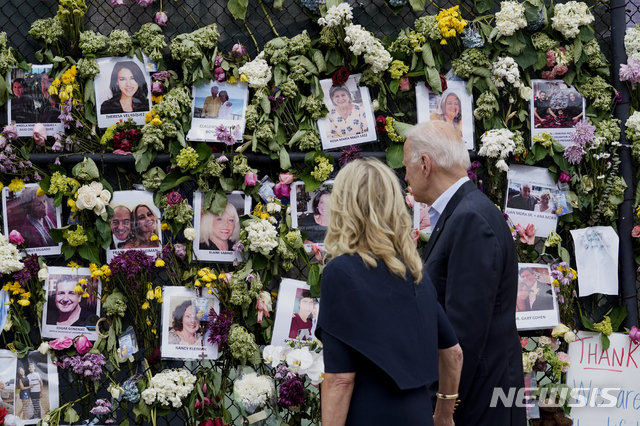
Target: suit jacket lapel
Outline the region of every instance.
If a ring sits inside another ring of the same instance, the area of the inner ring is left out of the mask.
[[[447,204],[434,229],[432,229],[432,233],[423,253],[423,260],[426,261],[441,234],[448,219],[464,196],[465,196],[474,189],[476,189],[475,185],[472,181],[467,181],[457,190]]]

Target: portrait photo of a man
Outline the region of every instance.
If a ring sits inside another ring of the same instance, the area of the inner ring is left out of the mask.
[[[538,201],[531,193],[531,183],[523,183],[520,187],[519,194],[515,195],[508,200],[507,207],[522,210],[526,210],[533,211]]]

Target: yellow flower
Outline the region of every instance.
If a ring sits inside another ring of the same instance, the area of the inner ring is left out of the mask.
[[[210,288],[208,291],[208,294],[213,294],[213,292]]]
[[[240,81],[243,82],[247,82],[248,80],[247,76],[245,74],[241,74],[240,77]]]
[[[266,212],[264,212],[260,214],[260,219],[267,219],[271,216]]]
[[[38,197],[42,196],[46,194],[44,190],[43,191],[41,187],[38,187],[36,194],[37,198]]]
[[[26,299],[21,299],[17,301],[18,304],[25,307],[30,305],[30,301]]]
[[[162,297],[162,289],[160,286],[156,286],[154,290],[155,298],[159,300],[160,301]]]
[[[226,279],[226,273],[220,273],[218,277],[219,280],[223,280]]]
[[[84,291],[83,287],[79,284],[77,284],[74,289],[74,293],[78,293],[79,294],[84,292]]]
[[[88,284],[87,283],[87,280],[84,278],[80,278],[82,279],[78,280],[78,283],[84,285]]]
[[[159,117],[156,116],[151,120],[150,124],[157,126],[159,126],[163,123],[162,122]]]
[[[162,222],[161,226],[161,230],[166,231],[170,229],[170,227],[168,223],[164,222]]]
[[[195,280],[194,285],[196,287],[201,287],[202,285],[200,281],[201,280]]]
[[[78,211],[77,206],[76,208],[76,203],[73,199],[69,198],[67,201],[67,205],[70,209],[73,212]]]
[[[1,181],[0,183],[0,189],[1,191],[4,187],[4,185]]]
[[[13,192],[18,192],[23,189],[25,185],[23,180],[16,177],[12,179],[11,183],[8,185],[8,189]]]
[[[163,97],[162,95],[156,96],[152,95],[151,98],[152,102],[154,103],[158,103],[162,101]]]
[[[156,259],[155,264],[156,267],[164,267],[165,265],[165,264],[164,260],[160,259]],[[157,240],[157,237],[156,238]]]
[[[82,267],[76,263],[77,262],[72,261],[67,264],[67,267],[76,268],[76,269]]]
[[[148,300],[153,300],[155,296],[154,293],[155,292],[151,289],[150,288],[147,292],[146,297]]]
[[[156,234],[152,234],[154,235],[151,235],[150,240],[151,241],[153,242],[158,241],[159,238],[158,237]]]
[[[151,330],[153,334],[157,334],[157,330],[154,328]]]
[[[62,74],[61,79],[63,84],[68,84],[74,81],[77,73],[77,70],[76,65],[74,65],[71,67]]]
[[[236,84],[238,81],[236,77],[232,75],[232,76],[229,77],[228,82],[231,84]]]
[[[150,305],[148,301],[145,301],[142,305],[142,307],[141,305],[142,310],[146,310],[149,309]],[[150,325],[150,321],[147,321],[148,325]]]
[[[203,279],[205,279],[206,282],[210,282],[216,279],[216,275],[212,273],[208,273]]]
[[[74,178],[67,178],[68,183],[78,188],[82,185]]]
[[[197,274],[199,277],[203,277],[204,275],[208,273],[208,268],[204,268],[200,269],[197,273]]]
[[[89,293],[85,292],[82,294],[82,298],[88,298],[90,297]]]
[[[146,323],[149,327],[151,325],[151,321],[148,319],[147,318]]]
[[[26,299],[30,298],[31,294],[30,292],[26,292],[22,294],[19,296],[23,298]]]
[[[149,123],[153,119],[156,114],[156,112],[152,110],[145,114],[145,123]]]

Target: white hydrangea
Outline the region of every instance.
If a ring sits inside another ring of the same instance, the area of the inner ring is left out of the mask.
[[[392,57],[382,44],[373,34],[366,30],[360,25],[350,25],[344,28],[346,36],[344,41],[348,43],[350,51],[356,55],[363,55],[365,63],[370,64],[372,72],[377,73],[383,72],[387,70],[392,60]]]
[[[491,65],[492,78],[496,87],[501,88],[506,87],[506,83],[515,88],[519,88],[524,86],[520,79],[520,74],[518,65],[512,57],[507,56],[498,58]]]
[[[552,28],[562,33],[565,38],[572,39],[576,37],[580,32],[579,27],[583,25],[588,25],[594,21],[594,17],[590,12],[586,3],[574,1],[570,1],[566,3],[555,5],[554,15],[552,18]]]
[[[624,39],[625,50],[628,58],[638,60],[640,60],[640,25],[636,25],[635,27],[627,28]]]
[[[149,387],[142,392],[141,396],[147,405],[151,405],[157,402],[161,405],[166,407],[171,406],[174,408],[180,408],[183,400],[193,391],[196,380],[195,376],[185,369],[181,368],[179,369],[167,369],[153,376],[150,381]]]
[[[268,84],[272,76],[271,70],[268,64],[264,58],[264,52],[262,52],[252,61],[248,62],[237,70],[241,75],[244,74],[250,87],[255,89],[267,87]]]
[[[234,382],[234,395],[236,400],[241,403],[247,412],[253,412],[257,408],[263,405],[273,397],[275,390],[273,382],[271,378],[265,375],[258,376],[255,372],[245,374]]]
[[[266,219],[260,219],[251,222],[246,226],[244,230],[246,233],[246,238],[248,245],[249,251],[259,252],[267,256],[272,250],[278,246],[277,235],[277,231],[273,224],[272,224]]]
[[[353,17],[352,9],[348,3],[343,2],[339,4],[328,9],[326,15],[318,19],[318,24],[322,26],[334,27],[335,26],[345,26],[350,23]]]
[[[106,206],[111,199],[111,193],[103,187],[102,183],[95,181],[88,185],[84,185],[77,190],[76,197],[76,208],[79,210],[93,210],[96,215],[106,215]]]
[[[500,170],[506,172],[509,170],[508,165],[505,160],[515,149],[515,143],[513,140],[514,135],[509,129],[493,129],[484,133],[481,137],[481,142],[482,146],[478,152],[480,156],[492,158],[497,158],[496,167]]]
[[[495,22],[498,33],[504,36],[511,36],[518,30],[526,27],[527,23],[524,6],[516,1],[503,1],[501,4],[501,10],[495,14]]]
[[[24,268],[24,264],[20,260],[20,254],[16,246],[10,243],[6,237],[0,232],[0,274],[10,274],[19,271]]]
[[[635,111],[627,120],[625,124],[627,128],[632,130],[636,136],[640,136],[640,111]]]

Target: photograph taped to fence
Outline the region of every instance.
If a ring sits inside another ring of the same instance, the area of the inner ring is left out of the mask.
[[[100,280],[92,278],[90,268],[55,267],[50,265],[48,278],[45,282],[45,288],[47,300],[43,307],[42,322],[42,336],[51,338],[72,337],[84,335],[90,340],[97,340],[96,325],[100,316],[100,303],[101,285]]]
[[[97,58],[100,73],[94,78],[94,85],[98,123],[99,128],[105,128],[117,123],[121,120],[132,118],[135,123],[141,125],[145,125],[145,114],[150,111],[150,89],[151,81],[143,63],[136,58],[120,57]]]
[[[43,256],[60,254],[62,244],[54,241],[49,232],[51,229],[60,228],[62,223],[61,218],[61,207],[54,207],[53,198],[48,197],[44,194],[38,195],[39,184],[26,184],[24,189],[16,193],[12,192],[6,186],[2,190],[3,218],[4,232],[7,237],[11,231],[19,231],[25,241],[24,246],[27,254],[35,254]]]
[[[314,340],[314,334],[317,323],[318,314],[320,305],[320,299],[311,297],[310,288],[305,282],[286,278],[281,281],[278,297],[271,345],[280,346],[287,346],[287,341],[295,341],[299,343],[309,342]]]

